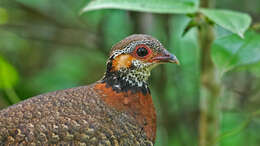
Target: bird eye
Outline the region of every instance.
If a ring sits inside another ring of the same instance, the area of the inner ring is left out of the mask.
[[[136,50],[136,54],[140,57],[144,57],[149,54],[148,48],[144,46],[138,46]]]

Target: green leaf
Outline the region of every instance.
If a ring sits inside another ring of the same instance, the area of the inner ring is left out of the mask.
[[[212,46],[212,50],[211,54],[214,62],[220,70],[221,75],[226,72],[236,67],[253,64],[259,62],[260,60],[260,34],[259,34],[252,32],[247,32],[244,39],[241,38],[236,35],[233,34],[222,37],[215,40]]]
[[[93,0],[84,7],[82,11],[83,12],[94,10],[103,9],[120,9],[138,11],[144,12],[161,13],[193,13],[197,11],[198,9],[198,0],[148,0],[150,1],[144,0]]]
[[[2,88],[5,92],[7,96],[7,97],[12,104],[16,103],[20,101],[19,97],[17,96],[13,88],[13,87],[18,81],[18,74],[15,68],[0,56],[0,89]]]
[[[200,9],[200,12],[204,14],[206,16],[212,21],[226,29],[232,32],[238,34],[242,39],[245,32],[249,27],[251,22],[251,18],[249,15],[244,13],[227,10],[222,10],[206,9],[202,8],[204,9]]]
[[[18,74],[15,68],[5,60],[4,59],[0,57],[0,88],[4,89],[5,88],[11,88],[17,83],[18,79]]]

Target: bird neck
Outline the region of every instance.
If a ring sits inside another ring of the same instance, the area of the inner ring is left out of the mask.
[[[106,83],[102,83],[100,82],[96,84],[94,88],[99,92],[101,96],[100,97],[107,105],[112,107],[118,111],[122,112],[126,112],[132,116],[138,124],[144,131],[145,132],[148,139],[154,143],[155,142],[156,132],[156,114],[155,109],[151,95],[149,94],[144,95],[142,92],[135,93],[129,92],[131,91],[125,92],[117,92],[111,87]]]
[[[147,82],[150,75],[150,71],[148,69],[144,68],[137,68],[133,66],[133,65],[128,68],[122,68],[118,70],[113,70],[112,67],[112,62],[108,62],[107,65],[107,70],[102,80],[102,83],[107,83],[105,84],[109,87],[113,87],[111,88],[118,93],[121,92],[126,92],[130,91],[133,93],[138,93],[140,92],[145,95],[148,94],[150,94],[150,90]]]

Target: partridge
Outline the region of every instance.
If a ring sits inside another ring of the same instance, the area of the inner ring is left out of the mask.
[[[113,46],[108,60],[106,66],[106,71],[102,79],[90,85],[57,91],[36,96],[9,107],[0,111],[0,145],[40,145],[89,145],[108,146],[112,145],[117,146],[121,145],[126,146],[130,145],[134,146],[143,145],[153,145],[156,137],[156,113],[148,85],[148,79],[151,69],[159,64],[168,62],[173,63],[178,63],[177,58],[166,50],[158,40],[148,35],[137,34],[127,37]]]

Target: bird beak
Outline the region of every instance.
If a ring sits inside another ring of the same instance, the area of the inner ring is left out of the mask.
[[[176,56],[172,54],[165,49],[161,54],[156,56],[151,59],[154,61],[156,61],[160,63],[176,63],[178,65],[180,64],[179,61]]]

